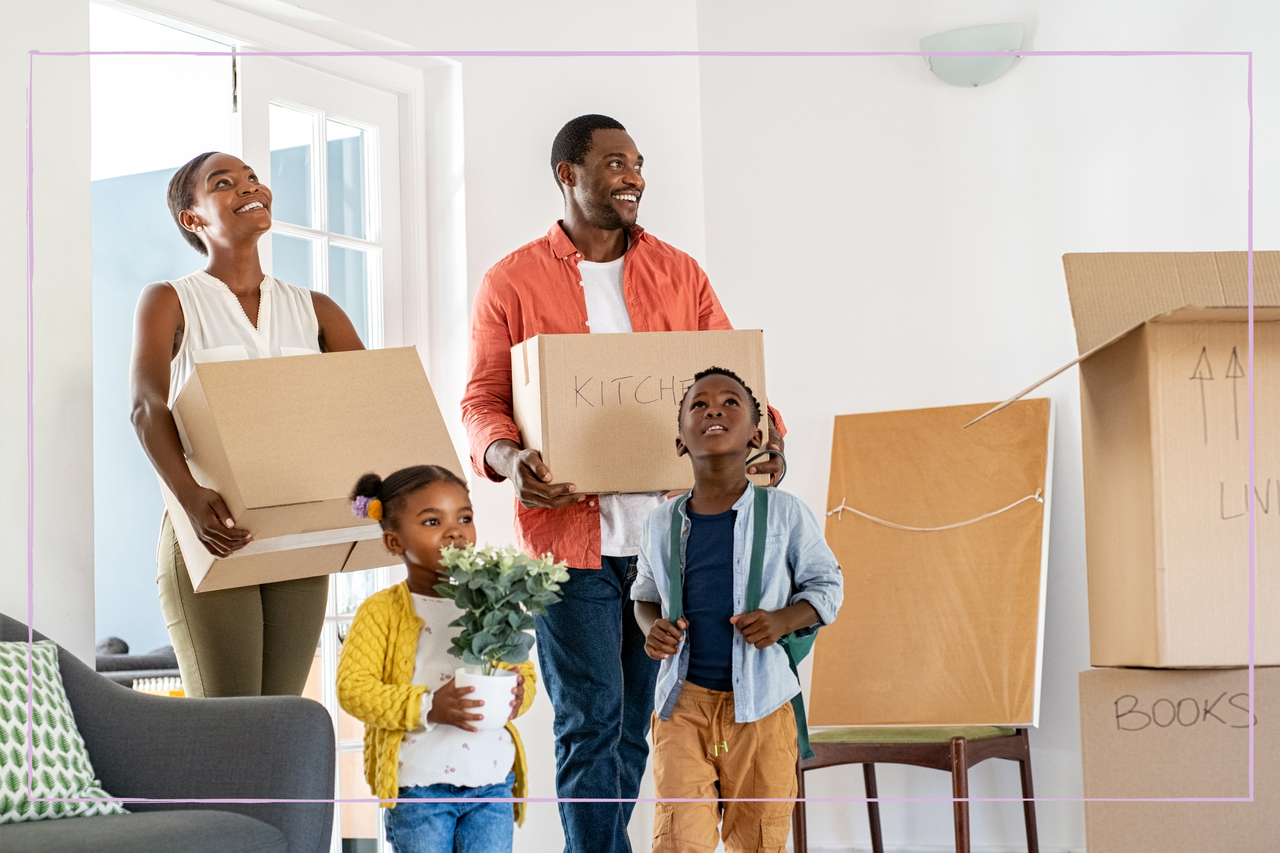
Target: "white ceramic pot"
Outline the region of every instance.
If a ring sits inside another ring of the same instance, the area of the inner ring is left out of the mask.
[[[484,706],[472,708],[471,713],[483,714],[483,719],[471,723],[479,730],[501,729],[509,719],[512,709],[510,703],[514,698],[513,691],[516,686],[517,672],[501,669],[488,676],[481,674],[479,667],[464,666],[458,668],[455,673],[455,686],[459,688],[471,686],[475,688],[474,692],[464,695],[464,699],[484,701]]]

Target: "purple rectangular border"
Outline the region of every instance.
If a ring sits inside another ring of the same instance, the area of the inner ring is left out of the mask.
[[[26,172],[27,265],[26,298],[27,364],[27,509],[28,639],[33,641],[34,603],[34,272],[35,268],[33,183],[34,171],[33,134],[34,58],[38,56],[144,55],[330,57],[358,56],[495,57],[742,57],[1009,56],[1009,51],[958,52],[878,51],[309,51],[240,52],[217,51],[30,51],[27,95]],[[1252,98],[1252,51],[1012,51],[1016,57],[1033,56],[1243,56],[1247,58],[1248,163],[1247,278],[1249,425],[1249,491],[1256,491],[1256,460],[1254,410],[1254,122]],[[1253,718],[1254,700],[1256,573],[1256,502],[1249,502],[1249,665],[1249,713]],[[1029,802],[1254,802],[1254,731],[1255,725],[1249,727],[1249,797],[1195,798],[1030,798]],[[364,803],[393,802],[373,798],[313,800],[89,798],[71,799],[29,798],[34,802],[72,802],[245,803],[298,802]],[[803,802],[1027,802],[1026,798],[805,798],[775,801]],[[642,798],[633,800],[564,798],[522,798],[514,799],[481,799],[477,802],[700,802],[716,800]],[[28,690],[28,795],[31,791],[31,694]],[[29,685],[33,680],[31,652],[27,655]],[[745,799],[740,801],[774,801],[769,799]],[[442,800],[416,800],[420,802],[446,802]]]

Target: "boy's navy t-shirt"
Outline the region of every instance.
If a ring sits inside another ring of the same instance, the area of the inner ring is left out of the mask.
[[[733,565],[735,513],[732,509],[720,514],[703,515],[688,511],[691,527],[686,543],[684,581],[684,612],[689,624],[687,639],[689,646],[688,680],[704,688],[720,691],[732,691],[732,644],[734,628],[728,621],[733,614]]]

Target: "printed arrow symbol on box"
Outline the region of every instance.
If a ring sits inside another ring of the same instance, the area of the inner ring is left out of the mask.
[[[1238,380],[1246,377],[1246,373],[1238,357],[1237,348],[1233,346],[1225,377],[1232,379],[1233,399],[1233,411],[1235,418],[1235,436],[1238,441],[1240,437],[1238,403],[1238,394],[1237,390]]]
[[[1207,446],[1207,407],[1205,395],[1204,383],[1214,379],[1207,354],[1207,347],[1202,346],[1201,352],[1193,373],[1190,379],[1199,381],[1202,401],[1202,415],[1204,434],[1204,442]]]

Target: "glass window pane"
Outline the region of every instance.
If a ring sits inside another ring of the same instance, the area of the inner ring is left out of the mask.
[[[366,132],[360,129],[340,122],[329,120],[326,124],[327,154],[327,172],[329,232],[363,239],[367,238],[366,217],[367,206],[365,180]]]
[[[329,294],[339,305],[351,320],[366,347],[370,340],[368,325],[368,252],[364,250],[331,244],[329,251]]]
[[[273,277],[293,285],[316,290],[314,252],[315,241],[308,238],[272,232]]]
[[[276,220],[313,228],[312,176],[317,115],[275,104],[269,104],[269,125],[271,172],[270,188],[273,194],[273,216]]]
[[[363,571],[334,574],[336,598],[336,612],[341,615],[354,613],[362,602],[370,595],[380,590],[383,585],[383,573],[377,568]],[[388,553],[387,558],[388,564],[396,563],[397,558]]]

